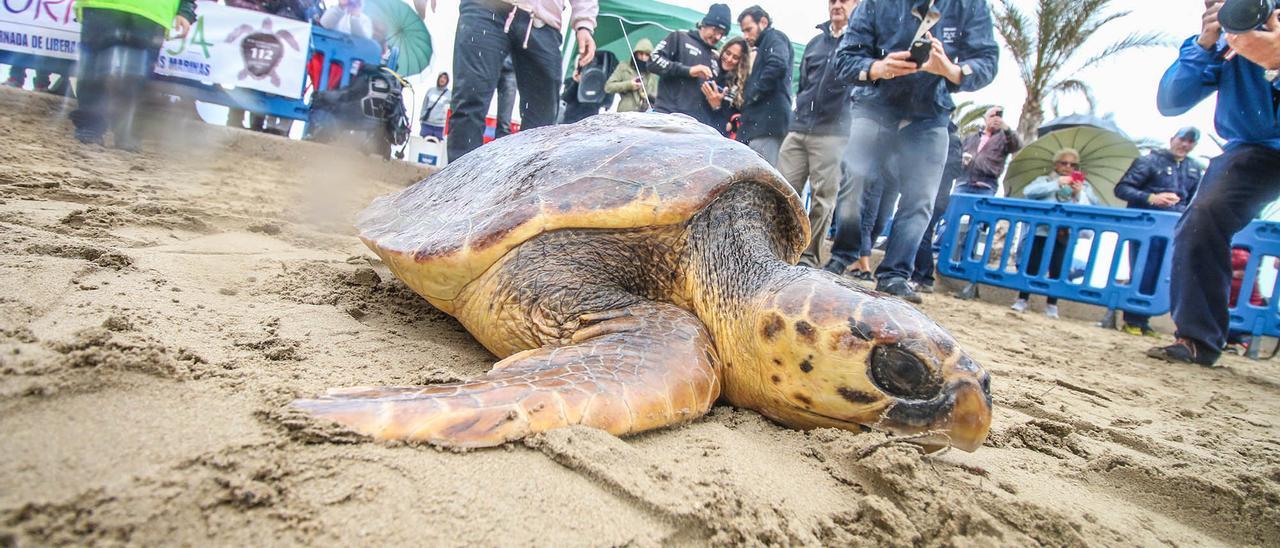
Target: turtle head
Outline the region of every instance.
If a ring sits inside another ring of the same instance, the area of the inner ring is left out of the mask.
[[[823,271],[806,269],[803,274],[773,288],[751,314],[751,330],[741,347],[752,353],[751,366],[738,366],[726,355],[725,396],[736,405],[753,408],[783,424],[797,428],[835,427],[853,430],[877,430],[915,436],[917,442],[927,446],[954,446],[971,452],[984,443],[992,418],[989,375],[960,349],[952,336],[922,313],[900,299],[864,289],[849,281]]]

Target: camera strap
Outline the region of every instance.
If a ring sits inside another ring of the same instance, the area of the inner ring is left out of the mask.
[[[913,38],[913,42],[921,40],[941,19],[941,13],[934,6],[935,0],[928,0],[913,8],[912,14],[922,20]]]

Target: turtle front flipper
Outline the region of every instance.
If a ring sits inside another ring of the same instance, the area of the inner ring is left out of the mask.
[[[549,430],[578,424],[602,429],[619,436],[690,421],[706,413],[720,394],[717,353],[705,328],[695,316],[672,305],[649,302],[610,312],[583,316],[588,325],[574,334],[571,344],[523,351],[500,361],[489,374],[471,381],[429,386],[378,387],[337,390],[317,399],[296,400],[291,404],[319,418],[332,420],[378,440],[407,440],[461,448],[493,446]]]

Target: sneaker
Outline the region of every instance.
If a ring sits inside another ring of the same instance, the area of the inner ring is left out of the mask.
[[[104,146],[104,134],[77,129],[75,132],[75,138],[80,142],[87,145],[93,145]]]
[[[878,282],[875,290],[895,296],[912,303],[919,304],[923,303],[923,299],[914,291],[911,289],[906,280],[902,279],[890,279],[892,280]]]
[[[855,270],[848,273],[848,276],[856,280],[865,281],[870,281],[874,278],[870,271],[860,270]]]
[[[1173,363],[1182,363],[1195,364],[1207,367],[1213,367],[1218,357],[1217,353],[1205,352],[1199,344],[1189,339],[1178,338],[1174,344],[1162,347],[1153,347],[1146,352],[1147,356]]]
[[[918,293],[927,294],[932,294],[935,292],[932,284],[921,282],[913,282],[912,286],[914,290]]]
[[[1140,326],[1127,324],[1123,326],[1122,331],[1128,334],[1136,336],[1144,336],[1156,338],[1159,338],[1159,333],[1147,326]]]
[[[1046,305],[1045,314],[1048,318],[1053,319],[1060,319],[1058,307],[1057,305],[1049,304],[1051,305]]]
[[[847,265],[843,265],[839,264],[834,260],[827,263],[823,268],[824,271],[830,272],[837,275],[837,276],[844,275]]]
[[[1028,306],[1027,300],[1023,299],[1017,299],[1010,308],[1016,312],[1021,313],[1025,312]]]

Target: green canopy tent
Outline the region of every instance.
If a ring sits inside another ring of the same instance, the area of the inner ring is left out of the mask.
[[[653,0],[601,0],[594,37],[599,50],[608,51],[614,54],[621,63],[630,59],[631,47],[641,38],[648,38],[655,46],[671,32],[694,29],[705,14],[698,11]],[[572,75],[577,52],[577,43],[572,34],[566,33],[564,55],[566,68],[565,73],[566,78]],[[794,52],[793,67],[793,88],[798,85],[800,63],[802,59],[804,44],[793,43]],[[740,35],[740,30],[735,29],[729,34],[733,36]]]

